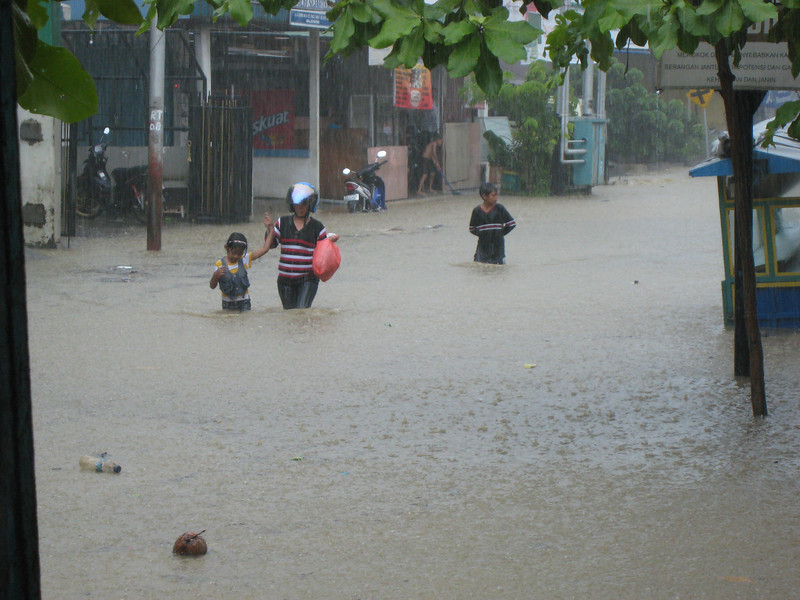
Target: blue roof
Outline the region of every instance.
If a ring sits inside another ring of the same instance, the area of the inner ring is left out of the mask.
[[[773,139],[774,145],[767,148],[761,148],[758,144],[754,150],[754,160],[756,168],[762,173],[776,174],[781,173],[800,173],[800,141],[791,138],[786,135],[785,129],[777,131]],[[694,167],[688,172],[692,177],[715,176],[733,176],[732,162],[729,156],[717,156],[707,159]],[[753,128],[757,145],[762,137],[758,132],[760,128],[758,125]]]
[[[783,153],[771,147],[769,150],[759,149],[754,150],[754,161],[764,161],[766,165],[765,173],[800,173],[800,150],[795,150],[791,155]],[[730,158],[715,157],[708,159],[692,168],[689,173],[692,177],[715,176],[733,176],[732,162]]]

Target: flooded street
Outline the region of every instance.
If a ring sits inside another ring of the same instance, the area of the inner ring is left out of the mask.
[[[720,285],[723,275],[716,183],[712,178],[690,180],[686,167],[614,181],[586,197],[534,198],[499,196],[518,224],[506,240],[507,266],[473,264],[476,239],[466,230],[478,193],[394,202],[384,214],[352,214],[324,204],[316,216],[341,238],[342,268],[320,287],[312,310],[282,311],[276,288],[278,250],[257,261],[250,272],[252,312],[223,315],[218,290],[209,290],[208,280],[230,231],[243,231],[254,245],[264,233],[260,222],[230,225],[167,224],[161,252],[147,252],[144,227],[112,228],[113,237],[77,237],[58,250],[27,250],[28,309],[43,599],[50,599],[493,600],[597,598],[776,599],[796,598],[800,583],[800,333],[765,331],[764,344],[769,418],[753,420],[747,382],[733,377],[733,332],[723,328]],[[174,557],[171,545],[183,531],[205,529],[209,552],[201,558]],[[79,456],[107,450],[123,467],[119,475],[79,472]]]

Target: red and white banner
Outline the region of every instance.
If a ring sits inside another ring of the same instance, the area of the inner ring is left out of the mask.
[[[430,71],[420,64],[411,69],[395,68],[394,94],[395,98],[394,106],[398,108],[429,110],[433,108],[431,77]]]
[[[256,90],[251,92],[251,103],[253,110],[253,150],[294,149],[294,90]]]

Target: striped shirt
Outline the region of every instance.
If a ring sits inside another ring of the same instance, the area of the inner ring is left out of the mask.
[[[322,223],[313,218],[309,218],[303,228],[299,232],[295,226],[293,216],[289,215],[278,219],[274,226],[273,248],[280,244],[281,252],[278,267],[278,277],[294,281],[309,278],[317,279],[312,270],[312,263],[313,255],[317,242],[327,237],[326,229]]]

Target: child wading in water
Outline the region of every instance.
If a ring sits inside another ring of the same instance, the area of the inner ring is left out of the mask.
[[[479,238],[473,261],[485,263],[498,264],[505,264],[505,255],[504,236],[514,229],[516,224],[514,219],[503,205],[498,203],[498,190],[492,183],[482,183],[479,192],[483,203],[473,209],[468,231]]]
[[[264,219],[264,224],[267,229],[264,245],[259,248],[247,254],[247,238],[241,233],[235,232],[230,235],[225,245],[226,255],[216,262],[210,281],[210,288],[214,289],[219,285],[222,295],[222,310],[246,311],[251,309],[251,302],[249,294],[249,288],[250,284],[247,272],[253,261],[263,256],[268,252],[273,236],[273,223],[267,213]]]

